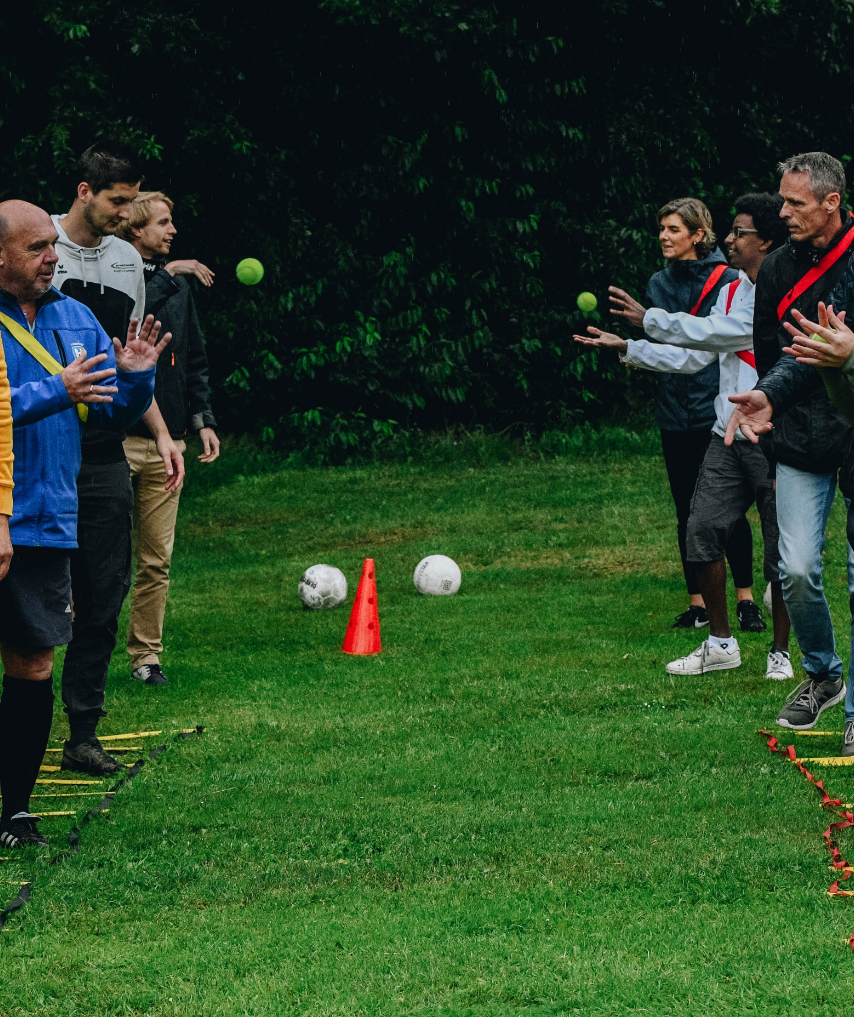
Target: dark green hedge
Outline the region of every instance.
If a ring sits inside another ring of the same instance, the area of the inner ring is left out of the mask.
[[[574,299],[585,288],[604,298],[611,280],[642,292],[645,279],[659,266],[653,213],[666,200],[689,193],[707,200],[724,232],[734,196],[745,189],[774,187],[774,162],[795,151],[822,147],[841,157],[851,150],[854,20],[848,0],[722,1],[704,6],[677,0],[591,0],[585,4],[503,3],[257,2],[231,8],[154,0],[133,6],[57,0],[48,7],[4,4],[0,15],[5,100],[0,135],[2,197],[19,196],[65,211],[74,187],[73,156],[99,134],[117,130],[136,139],[150,157],[148,185],[165,189],[178,201],[176,256],[199,256],[218,271],[214,292],[198,294],[212,361],[217,413],[225,427],[291,446],[321,441],[346,449],[403,428],[524,427],[537,431],[604,417],[619,423],[644,415],[653,381],[575,347],[569,335],[582,324]],[[260,257],[267,270],[262,284],[249,289],[236,282],[233,265],[243,256]]]

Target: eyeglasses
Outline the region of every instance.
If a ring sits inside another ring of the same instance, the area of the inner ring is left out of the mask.
[[[754,229],[748,229],[741,227],[733,227],[730,232],[737,239],[738,239],[748,234],[758,234],[758,230]]]

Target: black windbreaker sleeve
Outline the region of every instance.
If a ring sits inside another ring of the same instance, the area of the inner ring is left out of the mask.
[[[765,393],[773,405],[775,416],[777,416],[809,395],[812,391],[823,386],[822,378],[813,366],[799,363],[792,355],[784,354],[767,374],[757,383],[756,388]]]
[[[187,323],[188,345],[186,376],[187,404],[190,430],[197,431],[204,427],[216,427],[216,422],[211,408],[209,382],[209,370],[205,347],[192,294],[188,286],[187,301]]]
[[[164,269],[158,269],[146,282],[146,299],[145,314],[152,314],[157,317],[166,301],[179,292],[179,287],[171,275]]]

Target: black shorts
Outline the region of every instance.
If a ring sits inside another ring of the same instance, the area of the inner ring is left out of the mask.
[[[0,642],[15,648],[28,651],[67,644],[71,639],[72,632],[70,554],[69,550],[18,545],[14,547],[14,553],[8,573],[0,583]]]
[[[701,468],[692,500],[686,539],[688,561],[697,564],[724,560],[727,541],[734,527],[754,501],[760,516],[764,544],[764,577],[766,581],[779,582],[779,533],[777,521],[774,481],[769,475],[768,461],[759,446],[745,440],[736,440],[728,448],[718,434],[713,435]]]

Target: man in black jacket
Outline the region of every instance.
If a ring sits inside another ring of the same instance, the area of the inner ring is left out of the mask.
[[[183,454],[187,431],[198,433],[204,447],[199,460],[211,463],[220,453],[210,401],[207,358],[190,286],[184,276],[194,274],[206,285],[211,285],[214,273],[196,261],[167,261],[175,231],[172,219],[173,202],[161,192],[141,192],[131,206],[130,217],[119,232],[141,254],[146,277],[146,309],[156,314],[173,335],[173,344],[156,375],[155,398],[169,432]],[[151,431],[142,422],[128,431],[124,445],[134,484],[134,525],[136,570],[128,629],[127,649],[131,659],[132,677],[148,684],[166,683],[159,660],[163,651],[162,636],[180,491],[180,486],[170,486]]]
[[[852,429],[833,406],[817,372],[782,353],[792,343],[786,324],[797,325],[793,310],[817,321],[819,301],[825,301],[846,270],[854,245],[854,219],[840,208],[846,184],[842,163],[825,153],[817,152],[794,156],[777,167],[782,175],[780,193],[784,200],[781,216],[787,221],[791,238],[784,247],[767,257],[758,275],[754,323],[754,348],[759,381],[755,390],[730,397],[737,405],[729,424],[726,440],[730,444],[738,426],[751,441],[770,430],[762,445],[776,469],[776,491],[783,595],[801,651],[807,678],[780,711],[778,725],[798,730],[813,728],[822,712],[845,699],[842,662],[836,651],[831,618],[822,585],[822,558],[827,520],[834,498],[838,473],[851,441]],[[854,555],[848,546],[848,589],[854,594]],[[777,404],[786,407],[771,432],[769,421]],[[792,396],[793,385],[799,387],[796,397]]]

